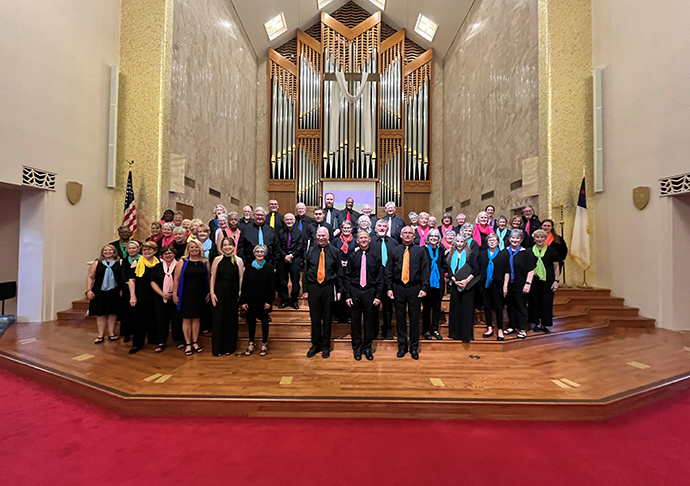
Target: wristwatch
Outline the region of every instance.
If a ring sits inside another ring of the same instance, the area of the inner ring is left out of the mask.
[[[560,283],[559,279],[555,279],[555,282]]]

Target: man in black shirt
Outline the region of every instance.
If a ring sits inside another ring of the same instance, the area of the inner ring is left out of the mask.
[[[353,232],[358,230],[358,220],[361,214],[353,209],[354,205],[354,199],[351,197],[347,197],[345,205],[345,209],[341,210],[339,220],[341,223],[345,221],[350,221],[353,226]]]
[[[324,196],[324,221],[332,226],[333,228],[331,236],[331,240],[334,236],[338,236],[340,232],[340,211],[334,207],[335,197],[333,193],[326,193]]]
[[[300,294],[300,270],[303,252],[304,252],[304,234],[297,227],[295,223],[295,215],[288,213],[284,216],[285,226],[279,232],[280,245],[284,256],[278,266],[278,270],[280,277],[280,284],[279,291],[282,301],[280,308],[286,308],[289,304],[295,309],[299,309],[298,301]],[[288,297],[288,278],[292,283],[292,289]]]
[[[282,250],[278,244],[278,237],[276,231],[266,224],[266,213],[265,209],[258,206],[254,213],[254,221],[245,227],[241,232],[237,247],[237,255],[241,258],[246,266],[250,265],[254,260],[254,247],[259,244],[264,244],[267,248],[267,253],[265,257],[266,262],[275,269],[277,261],[282,258]]]
[[[405,221],[399,216],[395,215],[396,209],[395,203],[391,201],[391,202],[386,203],[385,207],[386,215],[381,219],[387,222],[388,227],[387,231],[387,235],[392,237],[400,243],[401,242],[401,238],[400,234],[402,229],[405,225]]]
[[[245,205],[243,208],[243,217],[239,219],[238,227],[240,231],[244,231],[245,227],[249,225],[255,221],[251,216],[254,208],[250,205]]]
[[[323,227],[327,229],[329,234],[329,240],[332,240],[334,238],[333,231],[333,226],[329,224],[324,221],[324,210],[318,207],[314,209],[314,220],[308,227],[306,232],[308,249],[316,245],[316,233],[317,229]]]
[[[368,361],[373,360],[371,345],[376,335],[378,315],[378,306],[381,302],[381,298],[383,290],[383,270],[379,254],[370,245],[371,239],[367,231],[360,231],[357,236],[358,250],[347,253],[348,264],[346,268],[343,289],[344,297],[350,309],[352,346],[355,360],[360,361],[363,353]],[[364,317],[364,338],[362,342],[362,313]]]
[[[285,225],[284,220],[284,216],[279,212],[279,202],[275,199],[269,199],[269,212],[266,217],[268,225],[278,232],[283,229]]]
[[[323,359],[330,357],[331,317],[331,306],[333,302],[340,299],[340,294],[337,290],[342,283],[343,271],[339,252],[334,246],[329,244],[329,233],[327,228],[317,228],[316,233],[316,244],[308,251],[304,264],[304,276],[303,280],[304,292],[303,297],[308,300],[312,330],[311,335],[312,345],[307,354],[309,358],[313,357],[321,351]]]
[[[385,220],[379,220],[375,226],[376,235],[371,244],[378,252],[381,257],[382,266],[385,268],[389,263],[391,253],[399,244],[395,238],[387,236],[389,226]],[[386,340],[393,340],[392,327],[393,305],[393,300],[388,297],[387,291],[392,290],[384,285],[382,300],[383,325],[381,329],[382,333]]]
[[[306,235],[309,225],[315,220],[306,214],[306,205],[300,201],[295,207],[296,213],[295,215],[297,228],[301,231]]]
[[[397,324],[397,333],[399,348],[397,355],[400,359],[408,352],[408,346],[411,356],[415,360],[419,358],[418,352],[420,332],[420,321],[421,299],[426,296],[429,287],[430,273],[429,262],[424,253],[425,249],[414,244],[414,230],[407,225],[401,232],[402,244],[392,251],[385,272],[385,284],[389,298],[394,300]],[[406,316],[409,312],[410,324],[409,343],[407,333]]]

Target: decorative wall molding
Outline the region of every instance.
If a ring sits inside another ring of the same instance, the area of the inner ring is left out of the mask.
[[[55,189],[57,174],[49,172],[44,170],[23,166],[22,183],[23,185],[54,191]]]
[[[690,172],[685,174],[659,179],[661,196],[671,196],[690,193]]]

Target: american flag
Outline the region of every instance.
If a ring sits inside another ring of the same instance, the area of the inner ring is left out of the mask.
[[[137,220],[135,199],[132,181],[132,173],[130,169],[128,177],[124,207],[124,212],[122,225],[128,227],[131,233],[135,232],[137,228]]]

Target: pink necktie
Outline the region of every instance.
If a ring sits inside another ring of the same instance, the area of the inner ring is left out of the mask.
[[[362,288],[366,287],[366,254],[364,251],[362,254],[361,264],[360,275],[360,287],[363,287]]]

